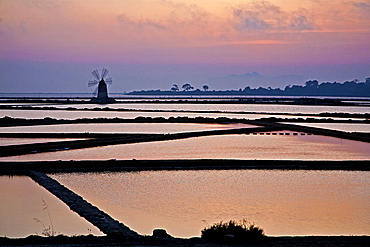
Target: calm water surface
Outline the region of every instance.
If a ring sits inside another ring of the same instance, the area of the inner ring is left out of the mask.
[[[283,131],[285,132],[264,133],[264,135],[232,135],[210,136],[168,141],[141,143],[119,145],[63,151],[44,153],[37,153],[33,154],[0,158],[0,160],[12,160],[16,161],[31,160],[78,160],[137,159],[152,159],[156,160],[161,159],[242,159],[275,160],[370,160],[370,143],[359,142],[324,136],[293,134],[293,132]],[[278,135],[281,133],[287,133],[290,135]]]
[[[47,125],[23,126],[8,127],[0,128],[0,133],[23,133],[21,132],[30,133],[82,133],[86,132],[95,133],[156,133],[160,134],[165,133],[191,132],[195,131],[214,130],[224,129],[243,128],[256,127],[256,126],[245,124],[213,124],[179,123],[104,123],[91,123],[89,124],[69,124]]]
[[[353,171],[288,171],[266,170],[214,170],[210,171],[159,171],[104,173],[76,173],[51,175],[57,180],[132,229],[142,234],[151,234],[154,228],[165,228],[171,234],[178,237],[200,236],[200,231],[208,224],[220,221],[247,219],[262,227],[268,235],[370,235],[370,213],[370,173]]]
[[[56,110],[51,111],[45,110],[2,110],[0,113],[0,118],[7,116],[14,118],[20,118],[35,119],[49,117],[57,119],[67,119],[90,118],[116,118],[114,117],[129,119],[134,119],[139,116],[146,117],[163,117],[167,118],[172,117],[191,117],[189,118],[202,117],[217,118],[219,117],[255,119],[272,117],[287,118],[296,118],[296,116],[286,115],[262,114],[243,114],[221,113],[197,113],[183,112],[185,113],[177,112],[146,112],[132,111],[124,112],[102,111],[78,111]]]
[[[54,142],[63,141],[82,140],[87,140],[85,139],[80,139],[54,138],[0,138],[0,146],[15,145],[25,144],[38,143]]]
[[[86,220],[70,210],[69,207],[45,189],[26,176],[0,176],[0,236],[15,237],[25,237],[34,234],[42,235],[43,228],[42,224],[35,221],[34,218],[41,220],[47,229],[51,224],[46,210],[43,210],[43,199],[46,203],[50,214],[54,229],[57,234],[74,235],[85,235],[89,234],[100,235],[104,235],[102,232]]]
[[[366,124],[348,123],[288,123],[290,124],[294,124],[303,126],[314,127],[343,131],[350,132],[370,132],[370,124]]]
[[[325,112],[332,113],[369,113],[370,110],[369,107],[340,106],[318,106],[296,105],[288,105],[266,104],[179,104],[173,103],[169,104],[139,104],[128,103],[124,104],[115,104],[107,105],[107,107],[115,109],[125,109],[148,110],[178,110],[201,111],[214,111],[251,112],[276,113],[297,113],[316,114]],[[90,108],[90,109],[98,107],[99,108],[106,107],[98,104],[77,104],[75,105],[68,105],[69,107],[73,107],[78,109],[85,108]],[[65,107],[65,105],[55,105],[61,107]]]

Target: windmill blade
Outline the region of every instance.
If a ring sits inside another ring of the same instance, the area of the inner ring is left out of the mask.
[[[96,68],[95,70],[91,72],[96,79],[96,80],[100,80],[99,73],[99,72]]]
[[[100,82],[99,81],[95,80],[90,80],[88,83],[88,87],[91,87],[96,85]]]
[[[103,80],[107,83],[105,84],[110,84],[108,85],[112,84],[112,78],[110,77],[106,79]]]
[[[106,78],[105,77],[105,75],[106,77],[109,71],[108,69],[103,68],[102,71],[102,79]]]
[[[94,89],[96,90],[93,91],[93,96],[96,96],[97,95],[98,87]]]

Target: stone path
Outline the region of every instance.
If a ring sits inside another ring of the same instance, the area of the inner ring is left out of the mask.
[[[70,209],[74,211],[82,217],[83,217],[98,228],[104,233],[108,235],[130,239],[143,237],[137,233],[118,221],[114,219],[110,216],[85,200],[80,196],[76,194],[55,180],[49,177],[46,174],[31,170],[27,173],[33,180],[42,186],[53,194],[70,207]]]

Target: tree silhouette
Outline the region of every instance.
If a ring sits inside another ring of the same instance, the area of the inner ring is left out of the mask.
[[[315,89],[317,89],[319,84],[317,80],[309,80],[311,81],[306,81],[305,86],[306,84],[306,88]]]
[[[171,87],[171,91],[175,92],[179,91],[178,85],[177,84],[173,84],[172,89]]]
[[[365,83],[365,85],[370,85],[370,78],[366,78]]]
[[[320,83],[316,80],[312,80],[306,81],[305,85],[287,85],[284,89],[268,87],[266,88],[261,87],[257,88],[252,88],[247,85],[244,89],[219,91],[214,90],[210,91],[207,85],[202,86],[203,90],[197,89],[195,90],[189,83],[185,83],[182,87],[184,94],[189,95],[265,95],[288,96],[317,96],[358,97],[370,97],[370,77],[367,77],[364,81],[360,81],[357,79],[341,83],[335,82],[326,82]],[[178,84],[173,84],[171,91],[165,91],[155,90],[143,91],[145,90],[131,92],[130,94],[134,95],[138,94],[143,95],[160,95],[173,94],[177,91],[181,95]]]
[[[183,91],[189,91],[193,89],[195,89],[188,83],[185,84],[181,87],[185,90]]]

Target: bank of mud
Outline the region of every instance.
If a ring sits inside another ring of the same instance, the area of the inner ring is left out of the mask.
[[[221,159],[203,159],[181,160],[118,160],[112,159],[110,160],[86,160],[76,161],[72,160],[68,161],[32,161],[20,162],[4,161],[0,162],[0,174],[6,174],[11,175],[24,174],[29,170],[33,170],[48,173],[92,172],[98,172],[113,171],[111,172],[128,171],[169,170],[226,170],[233,169],[237,170],[244,169],[283,170],[341,170],[370,171],[370,161],[366,160],[344,161],[311,161],[289,160],[243,160]]]
[[[3,246],[137,246],[135,247],[144,246],[185,246],[202,247],[225,246],[238,246],[261,247],[285,247],[289,246],[306,247],[315,247],[319,246],[334,247],[368,247],[370,244],[370,236],[310,236],[288,237],[266,237],[258,243],[252,242],[241,245],[229,243],[213,243],[200,238],[180,239],[182,238],[161,238],[153,236],[145,236],[138,240],[123,240],[115,237],[103,236],[99,237],[90,235],[88,236],[77,236],[71,237],[63,236],[59,236],[47,238],[38,236],[30,236],[26,238],[18,239],[0,238]]]

